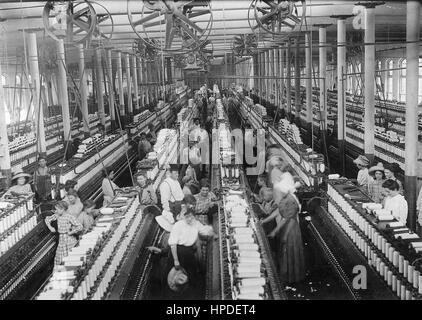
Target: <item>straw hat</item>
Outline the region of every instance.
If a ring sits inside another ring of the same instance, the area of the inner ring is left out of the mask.
[[[358,158],[357,158],[353,161],[355,164],[359,164],[366,167],[369,165],[369,161],[365,156],[359,155]]]
[[[374,172],[379,171],[384,172],[384,168],[383,163],[379,162],[376,166],[374,166],[369,169],[369,173],[376,173]]]
[[[163,210],[162,214],[158,216],[155,217],[155,219],[162,229],[163,229],[168,232],[172,232],[171,231],[175,222],[173,215],[171,212],[164,210]]]
[[[22,172],[24,171],[20,171],[18,172],[12,177],[12,181],[14,180],[22,177],[29,178],[31,177],[31,175],[27,173]]]
[[[177,270],[173,267],[170,271],[167,278],[168,285],[171,290],[174,291],[178,292],[185,288],[185,287],[188,282],[188,277],[183,269]]]

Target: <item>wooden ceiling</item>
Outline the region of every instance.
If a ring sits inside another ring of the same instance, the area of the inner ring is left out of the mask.
[[[45,2],[37,1],[5,1],[0,4],[0,38],[1,42],[0,57],[2,63],[11,63],[22,53],[25,45],[23,30],[36,31],[39,44],[52,41],[45,31],[42,18]],[[248,11],[252,0],[212,0],[210,4],[212,9],[213,23],[208,39],[212,42],[215,57],[231,51],[234,36],[253,32],[248,21]],[[126,52],[132,52],[132,44],[138,36],[131,27],[128,16],[128,5],[135,13],[137,6],[141,7],[140,1],[112,0],[96,1],[104,6],[111,14],[113,19],[113,25],[107,21],[101,27],[101,31],[108,35],[113,28],[112,39],[103,42],[104,46],[111,47]],[[297,31],[317,30],[316,24],[333,24],[327,28],[327,41],[334,45],[336,41],[336,19],[330,16],[337,15],[351,15],[357,2],[349,1],[338,1],[310,0],[306,2],[306,23]],[[406,16],[406,2],[389,1],[375,8],[376,26],[376,41],[384,43],[405,42]],[[259,35],[259,48],[264,48],[274,44],[272,35],[264,32],[255,30],[255,34]],[[149,32],[150,38],[161,37],[165,34],[165,25],[158,25]],[[75,45],[71,43],[66,45],[67,59],[71,62],[77,59],[77,54],[73,54]],[[196,18],[198,26],[205,29],[209,18],[205,16]],[[349,18],[347,22],[347,31],[353,31],[353,19]],[[316,46],[318,40],[318,33],[313,32],[313,42]],[[177,39],[173,45],[177,45]]]

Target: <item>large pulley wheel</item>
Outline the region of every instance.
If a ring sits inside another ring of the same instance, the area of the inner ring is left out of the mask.
[[[113,34],[114,28],[114,24],[112,15],[110,13],[104,6],[97,2],[91,2],[91,3],[95,10],[96,14],[96,23],[93,32],[92,36],[93,40],[102,41],[106,40],[107,41],[111,39]]]
[[[281,0],[253,0],[248,11],[248,21],[251,28],[254,31],[261,29],[270,34],[278,36],[278,39],[286,38],[298,28],[300,28],[305,18],[306,12],[306,5],[305,0],[295,1],[291,0],[287,1]]]
[[[87,1],[82,1],[77,3],[62,1],[48,1],[44,7],[43,14],[43,24],[48,35],[55,40],[64,39],[69,43],[81,43],[88,39],[92,34],[96,26],[97,17],[93,5]]]
[[[161,52],[176,54],[191,52],[201,47],[207,40],[212,28],[213,18],[210,1],[166,0],[167,1],[159,0],[155,1],[149,0],[140,1],[132,0],[127,1],[128,18],[131,26],[138,37],[144,41],[150,40],[154,40],[147,43],[154,43],[155,48]]]

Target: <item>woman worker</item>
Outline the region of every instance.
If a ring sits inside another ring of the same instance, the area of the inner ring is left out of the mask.
[[[390,211],[393,216],[402,223],[406,225],[407,221],[408,209],[408,205],[406,200],[403,195],[400,194],[399,188],[399,184],[395,180],[388,179],[383,183],[382,187],[384,188],[384,192],[386,196],[384,203],[384,209]]]
[[[157,205],[158,203],[157,196],[152,184],[151,184],[143,173],[137,173],[134,178],[135,184],[135,186],[139,194],[139,201],[141,205]]]
[[[2,198],[13,197],[27,196],[32,194],[33,193],[30,185],[28,182],[31,175],[28,174],[21,171],[21,172],[16,173],[12,178],[12,183],[16,183],[10,187],[2,197]]]
[[[69,205],[64,201],[59,201],[55,206],[56,210],[54,214],[45,218],[45,222],[50,231],[54,233],[57,231],[59,235],[59,241],[54,262],[56,266],[62,263],[63,258],[67,256],[70,250],[77,242],[75,235],[83,230],[83,227],[81,223],[77,221],[76,217],[71,214],[67,211]],[[57,230],[52,227],[51,224],[52,221],[57,221]]]
[[[83,205],[77,193],[77,192],[72,189],[70,189],[67,194],[65,198],[62,200],[64,201],[68,204],[67,213],[71,214],[72,215],[73,215],[76,219],[83,210]]]
[[[387,180],[389,179],[397,182],[399,186],[399,192],[402,196],[404,192],[403,183],[396,177],[397,175],[400,171],[400,166],[396,163],[387,163],[384,170],[385,176]]]
[[[298,215],[301,209],[300,203],[295,193],[300,184],[299,179],[295,177],[293,182],[287,177],[274,186],[282,193],[282,197],[278,204],[278,212],[277,210],[267,218],[261,222],[266,223],[276,218],[277,226],[268,236],[270,239],[275,238],[278,245],[277,252],[279,273],[282,281],[288,284],[296,283],[302,281],[305,277],[304,255],[302,238],[299,223]]]
[[[382,184],[385,182],[384,168],[382,163],[378,163],[377,165],[372,167],[369,169],[369,173],[373,178],[369,181],[368,188],[368,193],[369,195],[375,203],[382,203],[384,197]]]
[[[113,182],[114,176],[114,170],[108,167],[109,168],[104,168],[102,172],[103,174],[102,186],[102,190],[104,198],[103,205],[105,207],[109,205],[112,201],[114,197],[114,191],[120,188]]]
[[[183,219],[175,223],[170,233],[168,243],[171,250],[171,254],[169,257],[169,266],[174,266],[174,270],[183,270],[187,276],[188,290],[177,298],[194,299],[199,299],[201,279],[198,270],[197,248],[196,243],[197,243],[199,234],[210,235],[215,235],[211,228],[202,224],[197,220],[195,218],[193,208],[188,208],[184,214]],[[173,273],[171,269],[169,273]]]

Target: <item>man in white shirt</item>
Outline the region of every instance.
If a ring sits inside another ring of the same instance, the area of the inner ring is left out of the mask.
[[[181,202],[184,198],[184,194],[180,184],[178,180],[179,173],[177,163],[176,165],[172,164],[169,169],[167,178],[161,183],[160,188],[161,202],[163,209],[172,212],[176,220],[177,215],[181,212]]]
[[[398,220],[405,225],[407,224],[408,206],[407,202],[404,197],[404,196],[399,193],[399,186],[397,182],[393,180],[386,180],[382,186],[384,188],[386,196],[384,207],[384,209],[390,211],[393,216]]]

